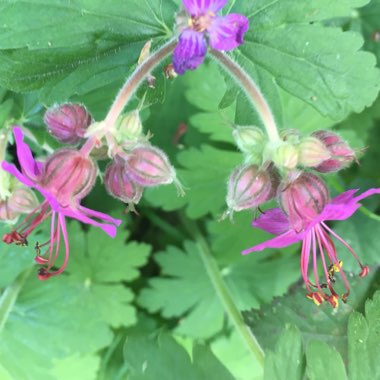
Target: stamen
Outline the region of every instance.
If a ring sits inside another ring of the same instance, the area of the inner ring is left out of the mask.
[[[357,255],[353,249],[346,241],[337,234],[323,222],[321,222],[321,225],[338,240],[349,250],[356,260],[362,269],[364,268]]]

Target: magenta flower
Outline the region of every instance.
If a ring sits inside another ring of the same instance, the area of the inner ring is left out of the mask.
[[[181,32],[178,43],[174,51],[173,58],[173,63],[175,71],[179,74],[183,74],[187,70],[194,70],[203,62],[207,52],[207,39],[212,49],[223,51],[228,51],[233,49],[240,45],[244,42],[244,35],[247,31],[249,27],[249,21],[245,16],[238,14],[230,14],[224,17],[216,15],[225,5],[228,0],[182,0],[184,6],[189,15],[188,21],[186,26]]]
[[[260,251],[266,248],[282,248],[302,240],[301,265],[301,273],[308,292],[307,297],[313,300],[318,305],[324,301],[328,301],[333,307],[338,307],[338,298],[345,302],[350,292],[350,288],[342,267],[342,262],[338,259],[335,246],[332,237],[344,245],[357,261],[361,269],[359,277],[365,277],[369,271],[368,266],[363,265],[350,245],[327,225],[325,221],[340,220],[345,220],[354,214],[360,206],[360,201],[374,194],[380,194],[380,189],[371,189],[355,197],[356,190],[349,190],[336,197],[326,204],[321,213],[306,225],[302,231],[296,231],[291,225],[287,216],[278,208],[271,209],[262,214],[259,218],[253,221],[253,226],[276,235],[274,238],[243,251],[243,255],[256,251]],[[341,297],[332,288],[335,281],[334,274],[340,272],[346,291]],[[319,283],[318,264],[317,259],[318,251],[321,258],[326,283]],[[312,261],[314,282],[310,280],[308,274],[310,261]]]
[[[3,241],[8,244],[27,245],[27,236],[45,220],[51,219],[51,225],[50,240],[40,245],[36,244],[36,262],[44,266],[38,271],[39,279],[47,279],[52,276],[62,273],[67,264],[69,256],[69,247],[65,217],[69,217],[100,228],[113,238],[116,234],[116,226],[120,225],[121,221],[99,212],[83,207],[80,202],[90,191],[94,184],[96,176],[96,168],[91,159],[74,149],[63,149],[56,152],[43,163],[35,160],[29,147],[24,141],[24,137],[20,128],[15,127],[13,131],[16,143],[17,155],[21,169],[20,172],[15,165],[5,162],[1,163],[3,169],[14,176],[27,187],[35,188],[46,199],[26,217],[14,231],[3,236]],[[62,239],[65,247],[65,260],[58,270],[51,270],[57,260]],[[41,249],[47,245],[48,249],[41,256]]]

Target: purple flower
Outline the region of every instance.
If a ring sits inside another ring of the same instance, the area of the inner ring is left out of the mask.
[[[204,60],[207,50],[207,40],[212,48],[221,51],[228,51],[233,49],[240,45],[244,42],[244,35],[247,31],[249,27],[249,21],[245,16],[238,14],[230,14],[224,17],[216,15],[226,4],[228,0],[182,0],[184,6],[189,16],[186,27],[182,31],[179,37],[179,41],[174,51],[173,60],[174,69],[179,74],[184,74],[186,70],[193,70],[199,66]]]
[[[359,209],[361,200],[375,194],[380,194],[380,188],[369,190],[355,197],[357,190],[349,190],[332,199],[315,218],[307,223],[302,231],[297,231],[292,227],[288,217],[280,208],[269,209],[257,219],[253,221],[253,226],[276,235],[274,238],[243,251],[243,255],[256,251],[260,251],[266,248],[283,248],[302,240],[301,265],[301,273],[308,292],[307,297],[313,300],[318,305],[324,301],[328,301],[333,307],[338,307],[338,298],[345,302],[350,292],[350,288],[342,267],[342,261],[338,260],[336,249],[332,237],[339,241],[356,259],[361,269],[360,277],[365,277],[369,271],[368,266],[363,265],[350,245],[327,225],[325,221],[344,220],[352,216]],[[333,284],[335,280],[334,274],[340,272],[346,291],[341,297],[333,290]],[[326,283],[319,283],[317,255],[318,251],[321,258]],[[309,280],[309,263],[312,259],[314,281]]]
[[[35,248],[37,253],[36,262],[45,266],[39,269],[38,275],[40,279],[47,279],[62,272],[67,264],[69,256],[69,247],[65,217],[76,219],[84,223],[96,226],[100,228],[113,238],[116,234],[116,226],[120,225],[121,221],[99,212],[83,207],[80,202],[90,191],[93,187],[96,175],[96,168],[91,159],[75,149],[63,149],[56,152],[43,163],[35,160],[29,147],[24,141],[24,137],[20,128],[15,127],[13,131],[16,143],[17,153],[21,171],[14,165],[4,161],[1,168],[14,176],[27,187],[35,188],[46,199],[26,217],[14,231],[3,236],[3,241],[8,244],[27,245],[27,237],[33,231],[45,220],[50,219],[51,226],[50,239],[41,245],[37,243]],[[65,247],[65,260],[59,269],[51,270],[57,260],[62,239]],[[46,252],[41,255],[41,249],[47,245]]]

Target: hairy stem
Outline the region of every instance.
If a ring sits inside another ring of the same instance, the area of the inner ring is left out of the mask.
[[[18,295],[22,288],[31,271],[31,268],[28,269],[21,273],[17,278],[14,283],[8,286],[4,291],[0,298],[0,334],[4,326],[10,313],[17,299]]]
[[[225,311],[248,348],[263,369],[264,363],[264,353],[255,336],[251,332],[244,322],[240,312],[234,302],[221,274],[217,264],[213,257],[208,244],[196,223],[191,221],[184,217],[182,217],[182,222],[188,232],[193,238],[198,246],[201,257],[214,288],[223,306]]]
[[[241,67],[226,54],[215,50],[211,50],[211,54],[215,59],[228,73],[232,75],[237,82],[241,85],[251,102],[257,111],[263,123],[270,141],[275,142],[280,139],[275,120],[271,110],[266,100],[255,83]]]
[[[108,127],[113,126],[126,105],[133,95],[141,83],[151,71],[165,59],[173,50],[177,42],[176,39],[171,39],[165,44],[153,53],[137,67],[130,77],[127,80],[119,92],[110,109],[105,119],[106,126]]]

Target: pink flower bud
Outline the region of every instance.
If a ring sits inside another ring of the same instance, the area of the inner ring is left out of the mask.
[[[18,217],[20,213],[16,211],[9,207],[9,199],[5,200],[0,201],[0,220],[3,221],[10,221],[14,220]]]
[[[77,144],[84,136],[88,127],[92,122],[92,117],[83,105],[67,103],[59,106],[55,106],[47,110],[44,116],[44,121],[48,128],[49,133],[51,134],[59,141],[66,144]]]
[[[69,205],[85,197],[91,190],[95,183],[97,172],[94,162],[89,158],[83,155],[80,151],[73,149],[62,149],[57,151],[51,156],[50,156],[45,164],[40,183],[41,185],[54,195],[58,202],[63,206]]]
[[[315,137],[309,137],[306,138],[300,143],[299,148],[299,164],[300,164],[306,167],[316,167],[331,158],[330,152],[324,144],[320,140]]]
[[[170,184],[175,180],[176,176],[174,168],[170,164],[169,160],[163,151],[150,145],[140,145],[133,149],[129,157],[127,158],[126,165],[128,169],[128,174],[131,179],[139,185],[143,187],[150,187],[163,184]]]
[[[314,169],[322,173],[336,172],[348,166],[356,159],[354,151],[350,148],[348,144],[344,141],[336,134],[330,131],[321,130],[313,133],[312,136],[313,136],[322,142],[330,154],[330,158],[325,160],[319,165]]]
[[[116,162],[112,162],[107,168],[104,177],[104,182],[108,193],[114,197],[126,203],[131,204],[137,204],[140,200],[143,192],[143,188],[132,181],[128,175],[127,169],[124,164]]]
[[[16,188],[12,193],[12,194],[8,200],[9,207],[13,210],[18,213],[25,213],[23,214],[31,213],[37,207],[39,203],[33,191],[27,188]]]
[[[288,180],[281,183],[278,190],[278,196],[280,204],[284,212],[288,215],[290,223],[293,229],[297,231],[301,231],[306,227],[308,223],[315,219],[323,210],[329,199],[329,193],[325,183],[320,177],[310,173],[300,172],[290,174],[294,178],[289,178]]]
[[[239,211],[256,207],[267,201],[273,197],[276,191],[276,187],[278,183],[277,177],[271,169],[261,171],[257,165],[245,165],[237,168],[233,171],[228,182],[228,187],[226,201],[230,210]]]

